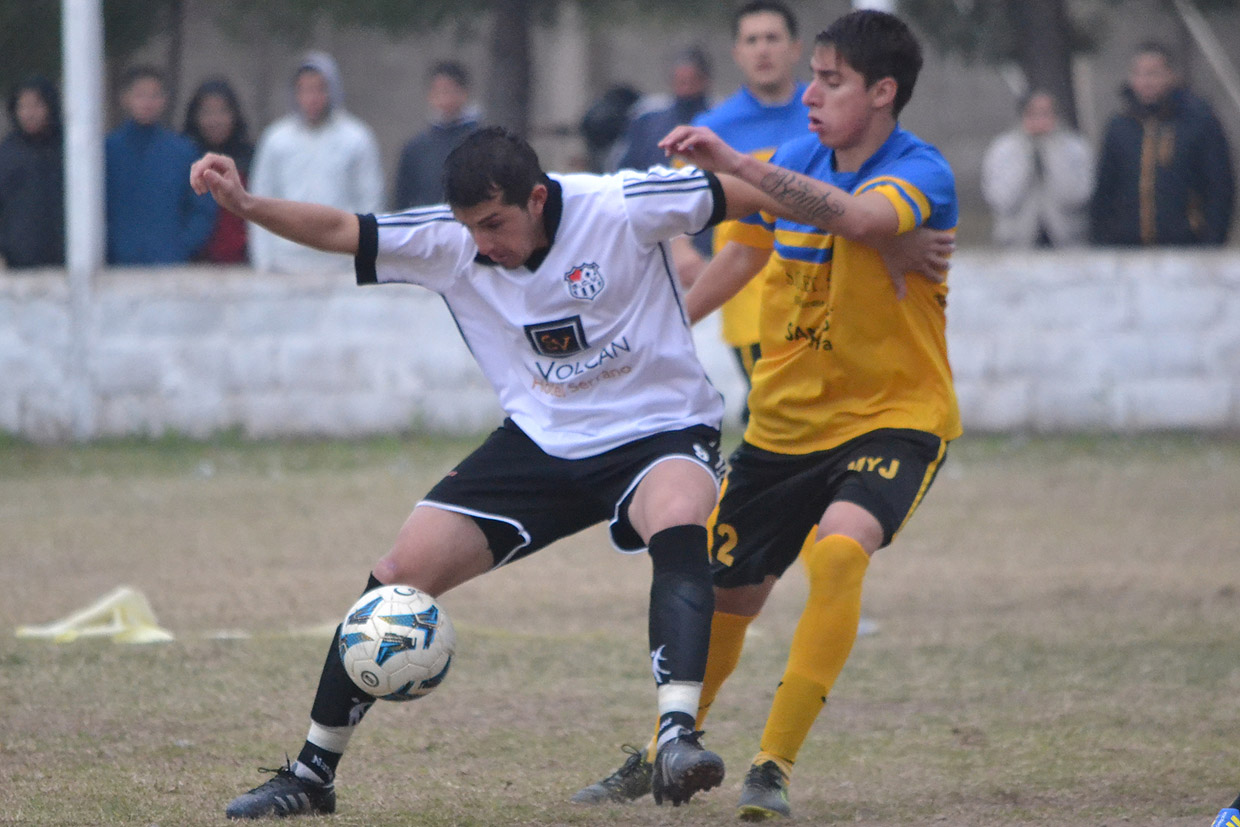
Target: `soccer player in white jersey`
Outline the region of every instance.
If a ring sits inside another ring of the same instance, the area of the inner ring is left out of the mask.
[[[677,279],[669,264],[668,239],[776,205],[751,186],[690,168],[601,176],[545,174],[529,144],[496,127],[471,134],[450,156],[444,171],[448,204],[381,216],[360,216],[325,206],[258,197],[244,190],[231,158],[207,154],[193,166],[190,183],[236,214],[292,241],[323,250],[353,254],[359,284],[416,283],[441,294],[507,415],[505,422],[416,505],[387,554],[374,566],[365,590],[392,583],[408,584],[435,596],[600,521],[609,520],[613,544],[622,551],[648,551],[653,564],[649,637],[660,723],[653,787],[656,798],[678,804],[723,780],[723,761],[702,747],[693,726],[705,665],[713,604],[705,523],[715,503],[723,467],[718,442],[723,403],[697,359]],[[356,726],[375,700],[349,681],[332,641],[322,670],[305,745],[272,779],[231,801],[225,814],[238,819],[334,812],[336,767]]]

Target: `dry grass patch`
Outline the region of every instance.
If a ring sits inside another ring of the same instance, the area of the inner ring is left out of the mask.
[[[881,631],[861,639],[799,761],[791,799],[799,823],[1006,825],[1204,825],[1240,784],[1240,449],[1231,441],[1170,436],[1137,439],[961,440],[918,516],[870,569],[864,607]],[[142,589],[177,642],[138,648],[91,640],[63,646],[0,636],[0,825],[220,825],[224,803],[299,746],[325,640],[320,631],[351,603],[413,503],[470,445],[392,440],[363,443],[248,443],[226,440],[45,448],[0,442],[0,626],[48,622],[124,583]],[[724,787],[676,810],[638,805],[582,810],[565,803],[572,791],[616,766],[620,743],[646,737],[654,701],[644,644],[648,560],[614,554],[597,528],[444,597],[459,632],[459,656],[443,689],[414,704],[381,706],[361,729],[341,770],[339,825],[559,824],[698,825],[732,822],[737,785],[756,743],[805,590],[797,569],[780,585],[708,723],[708,741],[730,764]],[[251,632],[248,640],[212,640],[227,629]]]

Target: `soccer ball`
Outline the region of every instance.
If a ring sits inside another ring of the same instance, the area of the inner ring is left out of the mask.
[[[446,676],[455,650],[456,636],[450,619],[430,595],[408,586],[388,585],[367,592],[348,610],[341,627],[338,651],[346,671],[355,684],[366,692],[383,700],[408,701],[424,696],[440,684]]]

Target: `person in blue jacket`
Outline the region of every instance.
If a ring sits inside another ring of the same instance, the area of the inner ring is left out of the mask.
[[[144,65],[131,68],[124,77],[120,104],[129,118],[105,138],[107,244],[107,263],[118,265],[171,265],[189,262],[207,240],[213,228],[217,208],[209,195],[195,195],[188,183],[188,171],[199,154],[192,141],[161,124],[168,100],[164,79],[156,68]]]
[[[1207,102],[1183,86],[1178,64],[1167,46],[1151,40],[1138,46],[1132,58],[1127,83],[1121,93],[1127,108],[1109,121],[1102,143],[1091,210],[1091,238],[1095,244],[1132,246],[1191,245],[1219,246],[1226,243],[1234,213],[1235,177],[1228,141],[1219,120]]]

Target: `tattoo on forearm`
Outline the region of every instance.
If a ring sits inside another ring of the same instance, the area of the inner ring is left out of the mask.
[[[825,222],[843,215],[844,206],[831,200],[829,196],[814,193],[806,182],[799,180],[796,175],[787,171],[781,170],[765,175],[760,181],[759,188],[796,213],[798,218],[809,219],[806,223],[810,223],[821,227]]]

